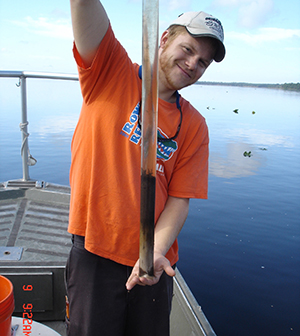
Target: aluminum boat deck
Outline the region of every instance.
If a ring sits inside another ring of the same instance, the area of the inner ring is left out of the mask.
[[[69,201],[70,193],[69,187],[60,186],[46,183],[41,187],[21,187],[17,183],[0,184],[0,274],[6,276],[13,282],[15,299],[15,316],[21,316],[25,311],[23,305],[32,304],[33,320],[41,321],[64,335],[65,298],[64,269],[71,244],[70,234],[67,233]],[[175,285],[171,321],[171,336],[178,336],[215,335],[203,312],[190,291],[178,269],[174,281]]]

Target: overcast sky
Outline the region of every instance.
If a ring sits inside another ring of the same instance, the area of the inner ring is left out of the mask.
[[[227,53],[224,61],[220,63],[213,63],[201,79],[208,81],[270,83],[300,82],[300,0],[202,0],[160,0],[160,35],[181,12],[203,10],[219,18],[223,24],[225,35],[225,42]],[[73,73],[77,72],[72,53],[72,33],[69,1],[65,0],[0,0],[0,70],[22,70]],[[137,63],[141,63],[142,0],[103,0],[103,4],[106,9],[117,37],[127,50],[132,60]]]

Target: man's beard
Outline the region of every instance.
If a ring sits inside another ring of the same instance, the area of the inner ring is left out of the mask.
[[[182,84],[176,83],[171,74],[173,68],[177,67],[176,62],[175,62],[171,59],[170,58],[166,52],[168,48],[167,48],[162,51],[162,52],[159,59],[160,63],[160,70],[165,79],[163,79],[166,83],[168,88],[175,91],[183,88],[192,84],[191,82],[184,84]]]

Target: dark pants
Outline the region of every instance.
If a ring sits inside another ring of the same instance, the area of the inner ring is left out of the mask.
[[[127,279],[131,273],[132,267],[125,266],[91,253],[84,249],[84,237],[73,236],[73,244],[66,267],[66,278],[69,303],[70,320],[68,324],[68,336],[169,336],[169,317],[171,309],[171,303],[173,292],[173,279],[164,272],[159,282],[153,286],[142,286],[136,285],[129,293],[125,286]]]

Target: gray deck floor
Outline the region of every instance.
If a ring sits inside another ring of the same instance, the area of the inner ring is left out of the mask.
[[[14,188],[8,189],[0,183],[0,252],[0,275],[2,270],[11,272],[18,268],[17,273],[32,267],[36,270],[44,268],[51,271],[54,275],[53,279],[58,279],[60,289],[56,290],[53,284],[54,300],[58,302],[60,297],[64,298],[63,268],[66,262],[71,244],[71,236],[67,232],[70,190],[68,187],[48,185],[41,190],[35,188],[23,189]],[[216,336],[200,307],[196,301],[178,270],[177,271],[174,290],[173,306],[171,316],[171,336],[188,336],[205,335]],[[36,320],[43,323],[56,331],[63,336],[67,335],[61,312],[64,310],[60,309],[60,319],[51,319],[51,313],[45,320],[36,318]],[[12,260],[13,255],[7,250],[12,247],[23,248],[21,260]],[[60,302],[58,306],[63,307],[64,302]],[[55,275],[54,266],[58,271]],[[40,312],[33,315],[39,316]]]
[[[15,247],[23,247],[22,262],[41,262],[51,260],[52,262],[65,263],[71,243],[70,234],[67,233],[69,207],[68,203],[69,195],[62,193],[55,200],[55,196],[48,198],[42,196],[50,196],[46,194],[35,190],[31,191],[22,191],[12,190],[4,194],[0,192],[0,246]],[[65,198],[65,202],[61,201]]]

